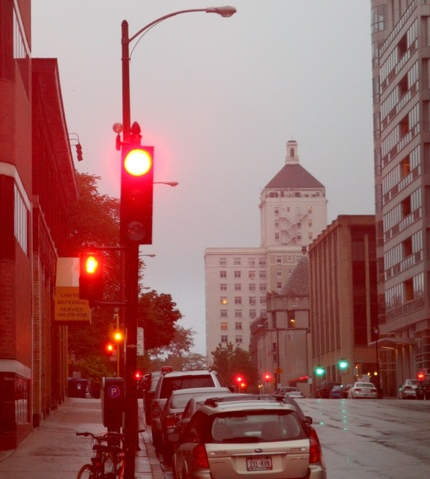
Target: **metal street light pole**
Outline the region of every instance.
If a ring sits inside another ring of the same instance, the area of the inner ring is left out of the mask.
[[[138,433],[138,422],[137,391],[134,375],[137,363],[137,308],[138,286],[138,243],[130,241],[120,246],[125,247],[125,298],[126,302],[125,315],[125,322],[127,330],[125,377],[126,381],[125,439],[126,452],[125,459],[125,479],[134,479],[135,473],[135,453],[138,447],[137,441]],[[122,156],[124,156],[125,149],[130,140],[130,125],[131,121],[130,100],[130,43],[142,35],[152,27],[169,18],[180,14],[198,12],[215,13],[225,17],[230,17],[236,12],[235,8],[230,6],[191,9],[176,11],[163,16],[151,22],[129,37],[129,29],[127,20],[123,20],[121,27],[122,65],[122,130],[123,134],[122,149]]]

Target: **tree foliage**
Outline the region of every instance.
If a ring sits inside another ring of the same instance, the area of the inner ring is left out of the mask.
[[[242,374],[245,376],[249,390],[257,390],[258,373],[256,368],[251,359],[250,353],[238,347],[234,348],[232,343],[228,343],[226,346],[218,345],[215,351],[212,352],[213,360],[212,368],[216,371],[221,383],[228,386],[234,385],[234,378],[236,374]]]
[[[71,234],[65,251],[67,255],[77,257],[85,247],[96,246],[119,246],[119,200],[110,196],[99,194],[97,186],[100,177],[86,173],[76,173],[79,192],[79,202],[70,209]],[[98,374],[102,376],[113,369],[113,365],[106,356],[104,347],[115,327],[113,307],[100,306],[93,309],[91,324],[79,324],[69,326],[69,351],[73,361],[72,368],[90,377]],[[146,349],[167,346],[174,337],[177,329],[179,335],[184,334],[175,323],[181,318],[181,314],[169,294],[159,294],[154,290],[139,297],[139,323],[145,327]],[[105,300],[119,301],[120,269],[120,259],[118,251],[105,252],[106,286]]]

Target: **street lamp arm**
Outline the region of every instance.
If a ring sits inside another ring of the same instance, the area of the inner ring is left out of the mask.
[[[235,7],[227,6],[222,7],[215,7],[203,8],[189,9],[172,12],[161,17],[151,22],[139,30],[127,40],[129,44],[138,37],[157,24],[169,18],[180,14],[197,12],[216,13],[224,17],[229,17],[233,15],[236,11]]]

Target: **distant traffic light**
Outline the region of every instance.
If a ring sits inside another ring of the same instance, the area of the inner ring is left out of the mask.
[[[105,344],[105,352],[109,355],[113,355],[113,354],[115,351],[115,345],[113,343],[109,342]]]
[[[417,374],[417,380],[420,381],[424,381],[425,377],[425,373],[423,371],[419,371]]]
[[[291,329],[296,327],[296,322],[295,318],[289,318],[288,321],[288,328],[290,328]]]
[[[144,244],[152,244],[153,189],[154,155],[154,148],[151,146],[140,146],[140,128],[136,122],[132,127],[133,134],[129,144],[123,144],[121,172],[121,191],[120,220],[121,240],[127,243]]]
[[[236,384],[240,384],[245,381],[244,375],[240,374],[236,374],[234,377],[234,381]]]
[[[83,160],[82,147],[80,143],[77,143],[76,146],[77,161],[81,161]]]
[[[263,375],[263,380],[266,382],[271,382],[273,379],[273,374],[270,372],[265,372]]]
[[[122,342],[124,339],[124,335],[122,331],[118,330],[113,333],[113,338],[115,342]]]
[[[82,299],[86,299],[90,301],[90,304],[97,300],[101,300],[103,295],[104,282],[103,273],[103,263],[101,254],[98,252],[85,252],[81,254],[80,261],[79,292],[79,297]]]
[[[325,375],[325,368],[321,366],[317,366],[314,370],[314,371],[316,375],[317,376],[321,377],[321,376]]]
[[[143,375],[142,371],[138,370],[137,370],[134,375],[135,380],[137,381],[141,379],[142,379]]]
[[[338,368],[342,371],[345,371],[349,366],[349,362],[347,360],[341,359],[343,360],[339,360],[337,364],[338,364]]]

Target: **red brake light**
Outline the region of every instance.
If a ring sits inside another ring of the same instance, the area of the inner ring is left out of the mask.
[[[314,428],[310,427],[309,442],[310,440],[309,459],[309,464],[313,464],[321,462],[321,448],[318,436]]]
[[[192,459],[193,467],[198,468],[209,468],[208,458],[204,444],[198,444],[193,448],[192,455]]]

